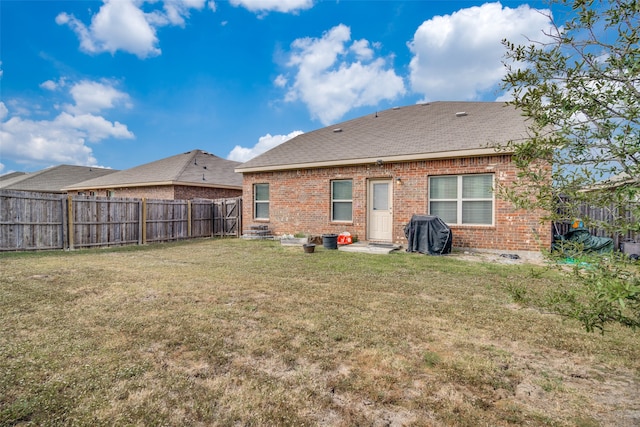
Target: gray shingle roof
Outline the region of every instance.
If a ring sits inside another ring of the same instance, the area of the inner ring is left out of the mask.
[[[77,190],[103,188],[128,187],[134,187],[154,185],[191,185],[209,187],[242,188],[242,176],[233,170],[241,163],[220,158],[214,155],[201,150],[191,150],[191,151],[162,159],[125,170],[103,177],[82,182],[69,186],[65,190]]]
[[[434,102],[390,109],[340,123],[300,135],[248,161],[237,168],[238,173],[264,170],[365,163],[379,159],[387,161],[414,160],[441,157],[459,157],[495,151],[490,146],[512,140],[520,140],[527,137],[525,118],[513,107],[498,102]]]
[[[15,182],[17,178],[26,175],[26,172],[12,172],[2,175],[0,175],[0,182],[3,181],[9,180],[10,179],[14,181]]]
[[[117,170],[102,168],[68,165],[59,165],[54,167],[48,168],[32,173],[17,173],[0,180],[0,188],[9,190],[63,193],[65,187],[89,179],[116,173]]]

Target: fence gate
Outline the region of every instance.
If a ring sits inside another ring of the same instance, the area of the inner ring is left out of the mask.
[[[213,203],[213,220],[214,236],[233,236],[238,237],[240,236],[242,213],[242,197],[236,198],[216,200]]]

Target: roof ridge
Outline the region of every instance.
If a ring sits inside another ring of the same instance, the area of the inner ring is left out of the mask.
[[[187,168],[192,162],[192,161],[198,154],[198,152],[202,152],[202,150],[198,149],[193,149],[183,154],[191,154],[191,156],[189,156],[188,161],[185,161],[182,167],[178,172],[173,178],[172,181],[179,181],[179,179],[183,174]]]
[[[24,178],[18,182],[21,182],[28,179],[29,179],[33,177],[36,177],[48,171],[50,171],[60,167],[62,165],[55,165],[57,166],[52,166],[33,172],[27,173],[21,177]]]

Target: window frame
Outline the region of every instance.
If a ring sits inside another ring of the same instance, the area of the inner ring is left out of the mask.
[[[456,223],[444,221],[449,225],[459,226],[490,227],[495,226],[495,190],[495,174],[491,173],[479,173],[475,174],[438,175],[429,176],[428,203],[428,211],[432,216],[432,202],[456,202]],[[474,201],[487,202],[491,202],[491,223],[477,223],[463,222],[463,208],[464,202],[476,202]],[[463,197],[464,189],[463,185],[464,181],[464,177],[476,177],[480,176],[491,176],[491,198]],[[446,198],[434,199],[431,194],[433,189],[432,178],[441,178],[444,177],[456,177],[456,198]]]
[[[270,210],[270,187],[269,183],[254,183],[253,186],[253,218],[256,220],[269,220]],[[266,186],[267,190],[267,194],[268,196],[266,200],[257,200],[258,194],[258,190],[256,189],[260,186]],[[258,217],[258,204],[262,205],[266,205],[267,215],[266,217]]]
[[[330,181],[330,214],[331,222],[342,223],[353,223],[353,179],[348,179],[335,179]],[[334,199],[334,184],[338,182],[349,182],[351,185],[351,199]],[[336,203],[346,204],[349,203],[351,212],[350,219],[335,219],[335,211],[334,207]]]

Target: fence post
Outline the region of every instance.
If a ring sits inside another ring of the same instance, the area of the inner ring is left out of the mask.
[[[213,200],[212,199],[210,204],[211,224],[211,233],[209,237],[214,237],[215,235],[215,220],[214,222],[215,206],[214,208],[215,201]]]
[[[147,233],[146,225],[147,207],[146,202],[146,198],[142,198],[142,211],[140,219],[142,230],[141,234],[142,238],[142,244],[146,244],[146,231]]]
[[[187,234],[189,238],[192,237],[192,207],[191,200],[187,200]]]
[[[61,224],[61,241],[63,250],[68,250],[68,235],[67,230],[68,224],[67,211],[68,213],[67,204],[67,198],[63,196],[60,198],[61,206],[61,216],[60,220]]]
[[[68,228],[68,239],[69,243],[68,244],[69,250],[74,250],[74,236],[73,213],[73,200],[70,194],[67,198],[67,206]]]
[[[212,199],[211,204],[211,236],[214,237],[216,236],[216,205],[217,201]]]
[[[142,228],[143,214],[142,200],[141,199],[138,203],[138,245],[142,245],[143,243],[143,237],[142,233],[143,227]]]
[[[242,237],[242,230],[243,208],[243,201],[242,197],[238,197],[237,200],[237,210],[238,208],[237,215],[236,236],[238,238]]]

